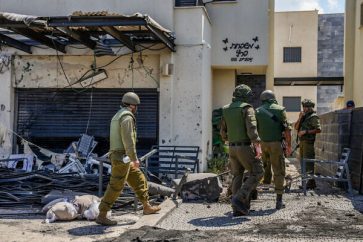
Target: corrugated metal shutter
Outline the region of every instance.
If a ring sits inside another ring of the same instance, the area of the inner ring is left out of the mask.
[[[131,89],[87,89],[83,90],[77,89],[39,89],[17,89],[17,127],[18,133],[27,139],[41,146],[55,150],[61,150],[67,147],[71,141],[77,140],[81,134],[86,132],[88,120],[89,119],[87,134],[94,136],[99,143],[96,149],[100,152],[105,152],[108,148],[109,128],[110,120],[115,113],[119,109],[122,95]],[[148,150],[153,144],[157,144],[158,134],[158,93],[156,89],[135,89],[134,91],[140,96],[141,104],[138,109],[137,120],[137,125],[139,148]]]

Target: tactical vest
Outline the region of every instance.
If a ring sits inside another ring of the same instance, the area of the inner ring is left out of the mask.
[[[283,116],[282,114],[285,108],[281,106],[273,103],[271,104],[264,104],[260,107],[256,109],[256,115],[258,131],[260,137],[262,141],[266,142],[281,141],[282,139],[283,125],[281,121]],[[275,116],[278,121],[277,122],[272,119],[265,111],[261,110],[261,108],[263,108]]]
[[[245,142],[250,141],[250,140],[247,134],[246,127],[245,118],[243,114],[243,110],[245,107],[249,107],[252,105],[239,101],[235,101],[228,105],[223,108],[223,117],[226,123],[227,127],[227,129],[228,141],[233,143],[238,142]]]
[[[131,116],[133,119],[135,124],[136,122],[135,117],[131,111],[130,111],[126,108],[121,108],[113,117],[111,121],[110,130],[110,151],[124,151],[125,149],[122,140],[121,135],[121,131],[120,122],[123,117],[127,115]],[[134,125],[134,129],[135,139],[136,141],[136,132],[135,125]]]
[[[318,117],[316,113],[315,112],[311,112],[306,114],[305,115],[302,119],[300,124],[300,128],[299,131],[302,131],[316,129],[316,127],[313,127],[311,123],[311,119],[314,117]],[[315,141],[316,134],[305,134],[299,139],[302,140],[311,141]]]

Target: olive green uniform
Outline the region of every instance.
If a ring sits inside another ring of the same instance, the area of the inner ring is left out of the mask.
[[[129,109],[125,107],[120,109],[114,116],[111,121],[110,132],[110,158],[112,165],[112,170],[110,180],[107,188],[99,206],[100,212],[110,210],[123,189],[125,182],[127,182],[135,192],[139,200],[143,203],[148,201],[148,192],[147,183],[144,175],[139,168],[136,168],[130,165],[130,162],[124,163],[122,160],[125,155],[129,156],[130,160],[133,161],[137,160],[136,149],[136,138],[135,117]]]
[[[256,188],[263,175],[263,168],[261,160],[255,158],[256,154],[251,142],[258,142],[260,139],[257,132],[257,126],[254,109],[248,104],[241,101],[233,101],[232,103],[224,107],[220,133],[223,140],[229,141],[229,155],[231,170],[233,176],[232,187],[232,195],[236,195],[241,199],[245,201],[249,199],[251,191]],[[243,182],[243,176],[245,169],[250,173],[249,177]]]
[[[256,109],[256,115],[258,131],[259,135],[261,139],[262,157],[265,172],[264,175],[264,182],[270,183],[272,175],[271,172],[271,165],[272,167],[275,186],[275,192],[278,194],[283,194],[284,189],[285,167],[285,160],[281,143],[282,141],[282,132],[287,129],[291,129],[287,121],[285,108],[277,104],[272,100],[265,100],[260,107]]]
[[[300,160],[301,162],[303,158],[310,159],[315,159],[314,143],[315,141],[316,134],[304,134],[303,136],[299,138],[300,140]],[[305,114],[303,118],[301,119],[298,131],[313,130],[321,130],[320,121],[319,116],[318,118],[317,114],[313,111],[310,112]],[[314,163],[308,163],[310,162],[306,163],[306,170],[309,174],[314,172]]]

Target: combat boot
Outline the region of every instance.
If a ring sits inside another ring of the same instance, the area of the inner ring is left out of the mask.
[[[100,211],[99,215],[96,220],[96,223],[101,225],[108,226],[112,226],[117,224],[117,221],[112,220],[108,219],[106,215],[107,215],[107,212],[101,211]]]
[[[153,206],[148,203],[149,202],[147,202],[143,204],[143,214],[145,215],[154,214],[161,210],[160,206]]]
[[[276,199],[276,209],[278,210],[286,207],[285,206],[285,205],[282,200],[282,194],[277,194]]]
[[[231,202],[232,204],[238,211],[241,215],[239,216],[248,215],[250,206],[249,202],[248,202],[244,200],[243,201],[239,199],[235,194],[232,198]]]
[[[316,184],[314,179],[310,179],[307,181],[306,188],[310,190],[314,190],[316,188]]]
[[[252,190],[252,192],[250,194],[250,200],[257,200],[258,198],[258,193],[256,189]]]

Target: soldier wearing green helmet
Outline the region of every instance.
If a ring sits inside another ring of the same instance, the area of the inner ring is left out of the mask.
[[[136,123],[135,114],[137,110],[137,105],[140,105],[140,100],[137,94],[133,92],[128,92],[123,95],[121,108],[114,116],[111,121],[110,130],[110,158],[112,165],[111,177],[107,188],[99,206],[100,213],[96,220],[96,223],[108,226],[117,224],[117,222],[106,217],[107,212],[111,210],[112,206],[120,194],[123,189],[125,182],[133,189],[140,202],[143,204],[143,212],[145,215],[155,213],[159,211],[161,207],[155,206],[151,206],[148,201],[148,188],[146,179],[143,173],[139,168],[140,163],[137,157],[136,150]]]
[[[260,139],[257,130],[257,125],[254,108],[247,101],[253,95],[252,90],[246,85],[243,84],[236,87],[233,93],[233,97],[231,103],[223,107],[223,114],[220,133],[223,140],[229,143],[229,156],[231,171],[233,176],[232,185],[232,200],[233,216],[240,216],[249,214],[251,192],[256,189],[263,175],[263,168],[261,160],[261,154]],[[242,183],[245,169],[249,172],[249,177]]]
[[[299,140],[300,140],[299,144],[300,150],[300,161],[305,158],[308,159],[315,159],[315,155],[314,146],[316,134],[321,132],[320,120],[316,113],[313,109],[315,104],[312,100],[308,99],[304,99],[302,102],[303,111],[300,113],[299,117],[294,126],[298,133],[297,134]],[[306,163],[306,173],[314,173],[314,163]],[[313,189],[316,187],[315,180],[307,180],[307,189]]]
[[[266,90],[261,93],[260,98],[262,105],[256,109],[256,115],[258,127],[258,132],[261,139],[262,157],[265,173],[263,182],[269,184],[271,183],[271,167],[272,165],[275,186],[276,198],[276,209],[280,209],[284,207],[282,200],[282,197],[284,189],[285,167],[285,158],[283,152],[282,144],[283,138],[285,138],[286,144],[286,154],[291,154],[291,128],[287,121],[285,108],[277,104],[275,94],[270,90]]]

